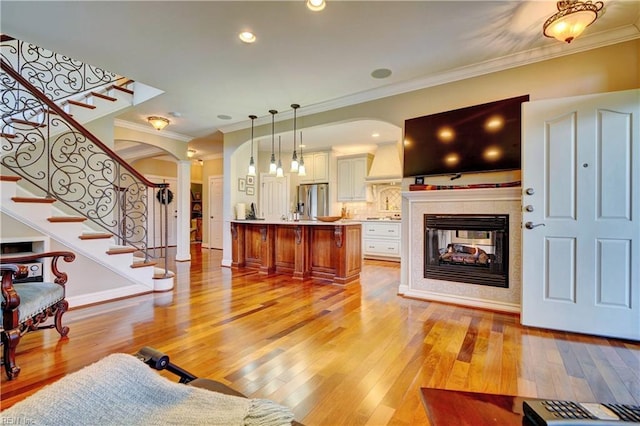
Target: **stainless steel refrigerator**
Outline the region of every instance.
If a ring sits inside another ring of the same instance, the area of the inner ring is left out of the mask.
[[[328,185],[326,182],[321,184],[304,184],[298,186],[298,210],[300,213],[300,219],[305,220],[312,220],[319,216],[327,216],[329,213],[329,208]]]

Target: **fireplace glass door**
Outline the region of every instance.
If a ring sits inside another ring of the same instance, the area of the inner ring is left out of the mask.
[[[440,215],[426,214],[425,219],[425,278],[501,287],[508,287],[508,215],[470,215],[464,214]]]

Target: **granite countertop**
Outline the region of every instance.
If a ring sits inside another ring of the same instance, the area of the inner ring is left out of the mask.
[[[234,219],[230,222],[235,223],[262,224],[266,224],[273,225],[271,224],[282,225],[292,225],[319,226],[336,225],[346,225],[359,224],[362,222],[360,220],[348,219],[341,219],[337,221],[331,222],[324,222],[316,220],[301,220],[297,221],[281,220],[244,220]]]

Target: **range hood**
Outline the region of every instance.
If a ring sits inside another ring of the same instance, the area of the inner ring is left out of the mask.
[[[399,144],[395,142],[380,144],[375,152],[374,158],[367,177],[365,179],[368,184],[377,184],[400,183],[402,179],[402,166],[400,158],[401,152],[399,148]]]

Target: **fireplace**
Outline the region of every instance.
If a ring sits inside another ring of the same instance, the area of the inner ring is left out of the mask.
[[[449,214],[424,214],[425,241],[424,262],[424,277],[433,279],[508,288],[509,215]]]

